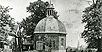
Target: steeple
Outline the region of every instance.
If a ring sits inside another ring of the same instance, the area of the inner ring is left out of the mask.
[[[50,1],[50,3],[47,8],[47,16],[53,16],[54,12],[54,7],[52,3],[51,5],[51,0]]]

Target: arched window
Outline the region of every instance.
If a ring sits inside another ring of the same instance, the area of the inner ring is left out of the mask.
[[[64,38],[61,38],[61,45],[64,46]]]
[[[51,16],[51,12],[52,12],[50,9],[50,14]]]
[[[55,40],[53,40],[53,48],[55,48]]]
[[[49,10],[47,10],[47,14],[49,15]]]
[[[52,42],[50,39],[49,46],[50,47],[52,47],[51,41]]]

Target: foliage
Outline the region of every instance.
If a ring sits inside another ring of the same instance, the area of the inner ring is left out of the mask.
[[[14,28],[13,28],[15,23],[14,20],[14,18],[10,18],[12,17],[8,14],[9,12],[12,8],[9,8],[9,6],[5,7],[0,5],[0,36],[1,36],[5,39],[2,39],[6,41],[9,34],[8,33],[12,32]]]
[[[102,32],[102,9],[101,5],[102,7],[102,2],[99,0],[97,0],[96,3],[93,4],[88,7],[83,11],[84,13],[82,17],[83,17],[83,18],[82,22],[85,23],[86,23],[85,28],[85,29],[81,35],[82,35],[82,38],[84,38],[86,42],[86,43],[90,44],[87,46],[90,48],[98,48],[98,52],[101,46],[101,42]]]

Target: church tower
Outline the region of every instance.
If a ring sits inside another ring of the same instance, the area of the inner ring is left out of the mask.
[[[57,19],[55,19],[53,15],[54,15],[54,8],[52,3],[51,5],[51,1],[49,5],[47,8],[47,17],[42,19],[40,22],[39,20],[39,22],[36,26],[36,27],[34,31],[34,46],[33,46],[36,51],[40,51],[53,52],[66,52],[66,31],[65,27],[63,23]]]

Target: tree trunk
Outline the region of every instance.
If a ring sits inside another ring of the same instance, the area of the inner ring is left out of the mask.
[[[19,49],[18,47],[19,52],[21,52],[21,48],[22,50],[21,45],[22,47],[21,42],[21,37],[18,37],[18,43]]]
[[[101,52],[101,46],[102,48],[101,43],[101,39],[99,37],[98,42],[98,48],[97,52]]]

